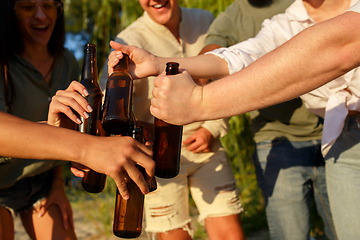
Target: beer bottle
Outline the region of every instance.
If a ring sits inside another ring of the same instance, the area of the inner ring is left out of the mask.
[[[156,163],[155,170],[155,176],[162,178],[172,178],[178,175],[180,167],[180,159],[182,136],[182,126],[173,125],[165,122],[159,119],[155,118],[154,121],[155,128],[154,153],[154,159]],[[166,68],[166,75],[174,75],[179,73],[179,64],[175,62],[168,62]]]
[[[123,199],[117,190],[116,198],[114,219],[113,228],[114,235],[121,238],[136,238],[140,236],[142,231],[143,212],[144,200],[144,195],[139,188],[133,181],[129,176],[125,177],[126,185],[127,189],[129,193],[129,199],[127,200]],[[132,132],[132,137],[141,142],[143,138],[142,131],[142,126],[134,125]],[[138,165],[137,166],[138,170],[144,175],[146,174],[144,168]]]
[[[133,84],[132,79],[129,73],[129,56],[123,53],[123,58],[119,60],[119,63],[115,66],[114,71],[109,77],[107,81],[105,97],[102,124],[103,129],[107,132],[111,134],[119,135],[120,134],[125,135],[128,130],[130,126],[132,109],[132,98]]]
[[[90,116],[86,119],[80,116],[82,123],[78,126],[78,130],[83,133],[94,135],[101,135],[101,129],[99,129],[99,122],[101,110],[102,98],[102,94],[98,82],[98,75],[96,61],[96,45],[92,44],[86,44],[84,47],[84,58],[81,79],[81,84],[85,86],[89,94],[88,96],[84,97],[89,103],[93,110],[89,115]],[[98,193],[104,190],[106,179],[106,175],[97,172],[90,169],[89,171],[85,172],[85,175],[82,180],[82,185],[84,189],[88,192],[93,193]]]

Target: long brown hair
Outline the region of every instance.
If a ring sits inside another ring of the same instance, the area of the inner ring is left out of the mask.
[[[14,8],[16,0],[0,0],[0,37],[0,45],[1,46],[0,62],[5,81],[4,84],[5,88],[4,91],[6,103],[9,109],[15,98],[15,92],[12,85],[11,76],[9,73],[9,59],[11,55],[15,53],[19,54],[24,51],[24,46],[21,35],[18,28]],[[64,49],[65,35],[65,24],[63,12],[57,19],[53,32],[48,44],[48,49],[51,54],[56,58],[62,54]],[[60,0],[53,0],[61,3],[63,2]]]

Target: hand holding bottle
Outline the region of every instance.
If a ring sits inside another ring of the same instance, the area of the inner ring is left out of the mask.
[[[207,109],[203,109],[203,97],[203,87],[196,85],[189,74],[186,70],[180,71],[180,73],[176,75],[165,75],[165,72],[159,75],[154,81],[154,85],[155,87],[152,92],[153,97],[151,101],[150,111],[152,115],[169,123],[177,125],[183,125],[191,123],[191,122],[203,120],[201,116],[205,113]]]
[[[110,45],[115,51],[110,52],[108,59],[108,71],[109,77],[113,73],[115,65],[117,64],[122,57],[122,52],[130,56],[131,62],[129,68],[129,72],[132,78],[135,79],[142,78],[150,76],[156,76],[162,72],[164,68],[166,62],[163,58],[159,58],[143,49],[133,46],[124,45],[110,40]]]
[[[90,168],[96,171],[107,175],[114,179],[121,195],[126,199],[128,198],[128,193],[125,182],[124,176],[130,176],[139,187],[144,194],[148,193],[148,183],[139,170],[134,166],[137,164],[143,166],[146,170],[147,175],[151,177],[154,175],[155,164],[152,158],[152,152],[149,148],[130,137],[93,137],[92,145],[86,146],[87,151],[85,153],[75,166],[80,170],[72,169],[73,174],[80,177],[84,176],[84,170],[86,171]],[[48,125],[60,126],[55,124],[70,118],[73,122],[78,123],[78,118],[71,109],[75,109],[78,114],[85,117],[85,112],[89,113],[88,102],[78,93],[82,93],[85,97],[88,94],[86,88],[78,82],[73,81],[66,90],[58,91],[50,104]],[[102,162],[96,161],[99,159],[99,155],[101,155]],[[79,163],[83,164],[79,167]]]
[[[80,83],[76,81],[73,81],[66,90],[61,90],[57,91],[55,96],[52,97],[52,101],[50,103],[47,123],[56,127],[63,126],[69,119],[78,124],[82,122],[72,109],[77,113],[84,118],[87,118],[92,109],[89,104],[83,96],[87,96],[88,92],[84,86]]]

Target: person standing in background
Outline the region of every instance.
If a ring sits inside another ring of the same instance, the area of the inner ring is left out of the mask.
[[[266,108],[250,112],[252,133],[256,144],[253,159],[259,185],[262,190],[265,201],[267,218],[271,239],[295,239],[309,239],[311,227],[310,218],[310,198],[313,197],[317,210],[323,221],[326,235],[329,239],[335,239],[335,232],[331,216],[325,178],[325,163],[321,151],[322,125],[323,119],[310,112],[300,98],[292,100]],[[284,11],[294,0],[267,1],[235,0],[224,12],[220,13],[209,28],[202,53],[223,47],[229,47],[235,44],[256,36],[264,20]]]
[[[172,179],[165,179],[157,178],[158,189],[145,197],[145,208],[146,232],[156,232],[159,239],[192,239],[194,233],[190,228],[189,204],[188,193],[189,188],[200,214],[199,221],[204,220],[208,236],[211,240],[219,239],[238,240],[245,239],[240,220],[239,214],[242,210],[238,197],[232,170],[225,151],[221,145],[219,138],[227,133],[227,123],[222,119],[214,121],[207,121],[195,123],[184,126],[179,175]],[[125,44],[138,46],[154,54],[165,57],[186,57],[198,55],[203,47],[206,32],[214,18],[211,13],[200,9],[194,9],[180,8],[177,0],[164,1],[152,0],[138,0],[144,11],[143,16],[139,18],[124,30],[119,33],[115,41]],[[154,77],[134,81],[134,94],[133,101],[135,117],[139,123],[144,125],[152,136],[154,119],[149,110]],[[107,71],[108,67],[106,62],[100,80],[100,86],[104,90],[108,76]]]
[[[188,58],[165,59],[156,57],[141,49],[112,42],[109,43],[117,51],[109,56],[109,74],[117,61],[116,58],[121,58],[123,52],[130,55],[137,68],[132,67],[131,75],[135,77],[158,76],[155,80],[152,103],[150,110],[154,116],[173,124],[187,124],[193,122],[232,116],[277,104],[300,96],[310,110],[324,118],[322,149],[326,164],[326,180],[330,205],[338,239],[356,239],[360,234],[360,215],[357,203],[359,188],[359,163],[358,159],[359,135],[359,75],[360,55],[358,51],[360,43],[358,30],[360,14],[360,2],[355,0],[351,1],[313,0],[305,1],[296,0],[284,13],[264,21],[262,29],[256,37],[227,48],[212,51],[210,56],[204,55]],[[183,70],[178,76],[164,76],[162,67],[163,63],[170,60],[180,62],[187,71]],[[196,85],[188,72],[199,78],[223,78],[204,86]],[[245,48],[250,51],[248,44],[257,46],[255,52],[251,51],[251,55],[245,53]],[[305,13],[297,21],[289,20],[301,12]],[[264,48],[258,48],[261,41]]]

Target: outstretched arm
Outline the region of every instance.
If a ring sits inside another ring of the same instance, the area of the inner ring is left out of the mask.
[[[187,71],[191,74],[193,78],[218,78],[226,76],[229,74],[227,62],[212,54],[195,56],[186,58],[164,58],[155,56],[144,50],[138,47],[125,45],[112,41],[111,40],[110,45],[115,51],[112,51],[109,55],[108,68],[109,76],[113,71],[113,67],[118,63],[118,59],[122,58],[122,52],[128,54],[132,62],[130,66],[130,73],[133,78],[144,78],[150,76],[156,76],[165,70],[166,64],[168,62],[174,61],[179,63],[181,68],[187,69]]]
[[[155,88],[152,92],[154,96],[150,110],[153,115],[168,122],[176,124],[186,124],[191,122],[228,117],[269,106],[292,99],[323,85],[360,65],[360,31],[360,14],[350,11],[337,17],[318,24],[305,30],[280,47],[267,54],[244,69],[234,74],[202,87],[195,85],[186,71],[179,75],[171,76],[160,75],[154,82]]]
[[[126,197],[128,194],[125,184],[124,177],[125,172],[131,177],[144,193],[148,192],[147,183],[135,166],[136,163],[142,166],[146,169],[148,175],[153,177],[154,169],[154,162],[151,158],[152,152],[144,145],[129,137],[97,137],[67,129],[31,122],[0,111],[0,155],[11,157],[22,158],[62,160],[80,163],[89,167],[98,172],[106,174],[113,178],[117,185],[122,196]]]

